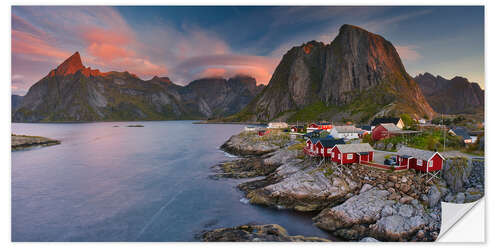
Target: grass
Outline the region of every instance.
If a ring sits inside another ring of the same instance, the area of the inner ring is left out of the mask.
[[[427,150],[444,150],[444,133],[441,131],[424,131],[423,133],[415,135],[409,135],[401,136],[403,135],[396,136],[382,140],[381,141],[386,145],[390,143],[394,145],[400,144],[404,144],[410,147],[412,147]],[[463,143],[456,137],[451,136],[446,133],[446,150],[461,150],[465,149]]]

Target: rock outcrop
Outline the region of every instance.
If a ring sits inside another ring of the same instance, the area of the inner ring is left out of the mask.
[[[444,78],[440,76],[435,76],[429,73],[418,74],[414,79],[419,85],[427,101],[436,112],[447,114],[472,113],[484,112],[484,90],[480,87],[478,83],[468,81],[468,79],[461,77],[455,77],[450,80]]]
[[[420,240],[426,237],[430,240],[435,240],[438,234],[440,226],[440,207],[428,212],[424,208],[417,200],[413,200],[410,204],[403,204],[389,199],[389,191],[375,188],[352,197],[340,205],[325,209],[313,219],[317,226],[325,230],[331,231],[337,236],[352,240],[358,240],[364,237],[370,236],[380,240],[391,241],[400,241],[409,240],[417,237],[417,232],[422,231]]]
[[[352,25],[343,25],[340,29],[337,37],[329,44],[313,41],[290,49],[284,56],[275,70],[269,83],[260,95],[243,110],[231,119],[238,120],[265,121],[276,119],[301,120],[310,119],[339,120],[344,117],[355,120],[367,121],[377,113],[382,112],[386,114],[408,113],[420,117],[432,117],[434,112],[425,99],[419,87],[406,71],[396,50],[393,45],[382,37]]]
[[[11,147],[12,151],[25,149],[33,147],[42,146],[49,146],[56,145],[62,143],[58,140],[52,139],[44,137],[38,136],[18,135],[12,134],[11,137]]]
[[[329,240],[317,237],[305,237],[300,235],[296,236],[290,236],[284,228],[276,224],[269,224],[267,225],[245,225],[229,228],[216,229],[203,233],[202,238],[203,241],[212,242],[328,242]]]
[[[290,140],[288,135],[282,132],[276,130],[269,133],[263,136],[259,136],[257,132],[253,131],[245,131],[233,136],[222,145],[221,149],[229,153],[236,155],[248,156],[249,155],[263,155],[268,153],[273,152],[288,144]]]

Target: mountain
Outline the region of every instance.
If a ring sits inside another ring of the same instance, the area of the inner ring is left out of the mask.
[[[213,118],[221,117],[237,113],[241,110],[263,89],[263,85],[257,86],[256,81],[254,78],[246,76],[236,76],[227,80],[220,78],[206,78],[193,81],[189,83],[186,87],[179,91],[187,106],[193,109],[198,110],[206,117]]]
[[[23,96],[13,94],[12,96],[11,94],[11,106],[12,110],[16,110],[18,106],[19,106],[23,98]]]
[[[155,77],[146,81],[128,72],[109,72],[103,73],[98,70],[85,67],[82,63],[80,54],[76,52],[55,69],[50,71],[47,75],[32,86],[19,105],[17,110],[13,110],[13,122],[82,121],[154,120],[179,119],[203,119],[234,114],[242,107],[248,104],[252,98],[256,96],[260,88],[256,86],[255,80],[250,77],[238,76],[228,79],[205,79],[193,82],[184,87],[174,83],[167,77]]]
[[[475,113],[479,111],[484,111],[484,91],[476,82],[470,82],[465,78],[457,76],[449,80],[439,76],[435,76],[429,73],[423,73],[425,74],[420,74],[414,78],[419,85],[424,95],[428,102],[435,111],[441,113],[448,114],[471,113]]]
[[[432,117],[434,112],[425,99],[418,85],[406,71],[396,50],[393,45],[382,37],[352,25],[343,25],[340,29],[338,36],[329,44],[313,41],[292,48],[283,56],[281,61],[275,70],[269,83],[262,92],[241,112],[226,120],[248,120],[253,121],[286,120],[292,121],[299,120],[355,120],[365,122],[370,120],[373,116],[407,113],[417,117]]]

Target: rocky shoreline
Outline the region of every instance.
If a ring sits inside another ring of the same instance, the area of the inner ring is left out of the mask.
[[[35,136],[21,135],[12,134],[11,137],[11,150],[14,151],[21,150],[33,147],[40,146],[46,146],[57,145],[61,143],[60,141],[52,139],[39,136]]]
[[[215,242],[266,242],[270,241],[285,242],[329,242],[330,240],[317,237],[305,237],[300,235],[296,236],[290,236],[284,228],[276,224],[269,224],[267,225],[242,225],[237,227],[217,229],[210,231],[204,232],[202,236],[202,241]]]
[[[238,155],[243,158],[215,165],[217,178],[239,178],[262,177],[238,185],[252,204],[317,213],[313,220],[314,225],[329,232],[336,237],[349,241],[435,241],[439,235],[441,220],[441,200],[460,203],[473,201],[482,197],[484,193],[484,162],[473,162],[469,164],[459,159],[448,160],[443,169],[443,178],[428,182],[426,177],[412,170],[400,172],[392,172],[355,164],[347,168],[337,169],[330,163],[320,162],[316,159],[312,159],[303,155],[301,141],[288,138],[278,132],[264,139],[260,137],[254,132],[243,132],[232,137],[220,148],[230,153]],[[271,241],[279,241],[276,237]]]

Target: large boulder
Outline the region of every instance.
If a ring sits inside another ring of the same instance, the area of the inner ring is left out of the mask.
[[[440,202],[444,196],[445,197],[449,192],[449,189],[444,185],[441,184],[443,183],[438,183],[436,184],[431,186],[429,191],[427,195],[427,200],[429,204],[430,207],[433,207],[440,204]]]
[[[375,188],[352,197],[340,205],[325,209],[318,215],[313,218],[315,225],[325,230],[334,231],[344,228],[349,228],[357,224],[370,224],[374,223],[380,218],[380,214],[383,208],[388,205],[391,206],[396,202],[387,199],[390,193],[385,190],[380,190],[376,188]]]

